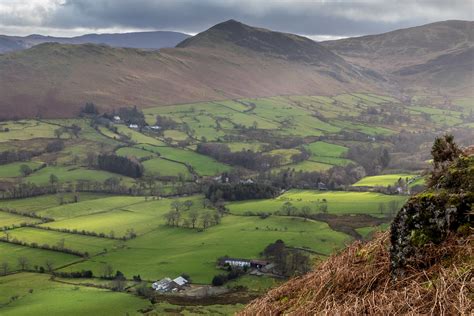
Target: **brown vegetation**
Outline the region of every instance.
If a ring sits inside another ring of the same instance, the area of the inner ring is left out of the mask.
[[[339,254],[334,255],[310,273],[302,277],[294,279],[280,287],[273,290],[263,297],[252,302],[240,315],[276,315],[280,314],[297,315],[358,315],[362,314],[381,315],[420,314],[443,315],[471,315],[474,311],[473,295],[474,287],[474,274],[472,270],[474,254],[474,237],[472,233],[467,237],[452,235],[441,245],[428,244],[422,249],[423,259],[436,263],[424,270],[409,269],[404,278],[394,281],[390,275],[389,233],[380,234],[369,243],[356,242]]]

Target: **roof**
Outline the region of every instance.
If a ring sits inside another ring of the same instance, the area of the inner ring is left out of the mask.
[[[188,283],[188,282],[189,281],[184,278],[180,276],[176,278],[173,281],[180,286],[182,286]]]

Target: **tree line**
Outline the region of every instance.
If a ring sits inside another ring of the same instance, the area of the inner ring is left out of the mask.
[[[113,154],[102,154],[98,156],[98,165],[99,169],[108,171],[116,173],[135,178],[139,178],[143,175],[144,169],[142,164],[138,160],[131,158],[120,156]]]

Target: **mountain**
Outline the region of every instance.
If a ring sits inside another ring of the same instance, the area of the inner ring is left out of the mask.
[[[239,315],[427,315],[454,314],[471,315],[474,310],[473,292],[474,238],[474,227],[472,207],[474,200],[474,147],[468,148],[462,153],[453,150],[448,137],[434,141],[433,151],[439,153],[434,156],[435,168],[431,175],[427,190],[410,198],[394,218],[390,232],[380,234],[369,243],[355,242],[341,252],[333,255],[306,275],[292,279],[250,303]]]
[[[250,50],[268,55],[269,56],[295,61],[300,61],[317,64],[326,63],[337,64],[341,64],[345,61],[321,45],[305,37],[299,36],[292,34],[276,32],[261,28],[251,27],[234,20],[230,20],[214,26],[208,30],[193,37],[187,39],[176,46],[181,48],[194,47],[201,47],[216,48],[228,45],[235,48],[239,47],[245,50]]]
[[[352,65],[319,44],[301,37],[252,27],[231,20],[220,24],[178,44],[177,48],[169,48],[155,51],[125,48],[113,48],[108,46],[88,44],[76,45],[52,43],[40,44],[26,50],[0,55],[0,106],[4,117],[26,116],[65,117],[77,114],[80,106],[90,101],[105,109],[135,104],[140,107],[245,97],[258,97],[295,94],[314,95],[326,95],[354,91],[376,91],[377,74],[362,67]],[[279,45],[284,45],[289,49],[281,49]]]
[[[30,35],[25,37],[5,36],[0,36],[0,53],[4,53],[26,49],[42,43],[82,44],[90,43],[95,44],[102,44],[114,47],[153,49],[158,49],[166,47],[173,47],[180,42],[189,37],[189,35],[183,33],[166,31],[153,31],[151,32],[136,32],[128,33],[106,34],[88,34],[71,38],[65,37],[56,37],[37,35]]]
[[[441,90],[445,93],[468,95],[474,95],[474,21],[457,21],[453,20],[433,23],[421,26],[398,30],[382,34],[359,37],[323,42],[321,44],[353,64],[369,68],[381,73],[404,88],[409,89]]]

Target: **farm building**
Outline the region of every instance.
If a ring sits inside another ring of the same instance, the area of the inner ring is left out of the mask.
[[[263,268],[269,264],[269,262],[264,260],[249,259],[231,258],[221,258],[219,261],[219,265],[222,266],[228,266],[242,268],[246,267],[259,269]]]
[[[138,129],[138,125],[136,124],[131,124],[130,123],[129,128],[135,129]]]
[[[155,282],[152,284],[152,288],[156,291],[163,293],[172,292],[176,292],[184,289],[184,287],[190,282],[184,278],[180,276],[172,280],[168,277],[164,278],[159,281]]]

